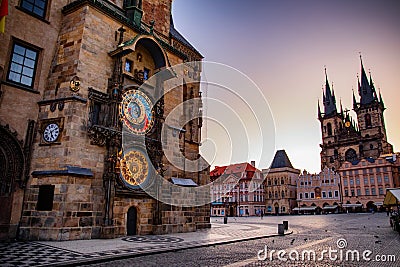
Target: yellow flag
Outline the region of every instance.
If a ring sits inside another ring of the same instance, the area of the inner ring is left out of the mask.
[[[0,21],[0,33],[4,33],[5,31],[5,22],[6,18],[5,16],[1,18]]]

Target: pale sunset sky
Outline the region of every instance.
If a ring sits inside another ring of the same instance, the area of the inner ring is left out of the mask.
[[[239,70],[249,77],[262,91],[269,104],[275,123],[275,149],[285,149],[294,167],[317,173],[320,169],[320,147],[321,139],[320,124],[317,118],[317,101],[322,99],[322,87],[325,82],[324,69],[326,65],[329,81],[333,86],[336,96],[338,110],[340,99],[344,108],[352,109],[352,88],[357,94],[357,74],[360,74],[360,51],[366,73],[370,70],[376,88],[380,89],[386,108],[385,117],[388,139],[393,145],[395,151],[400,151],[400,126],[399,122],[400,108],[400,1],[343,0],[335,1],[286,1],[248,0],[244,1],[228,0],[173,0],[173,16],[175,26],[186,39],[204,56],[204,60],[222,63]],[[252,153],[243,153],[243,157],[232,160],[225,148],[218,145],[218,138],[215,138],[216,157],[212,165],[224,165],[252,160]],[[268,168],[273,158],[265,159],[256,163],[258,168]],[[207,126],[207,137],[212,138],[218,135],[210,122]],[[223,100],[223,94],[209,90],[207,95]]]

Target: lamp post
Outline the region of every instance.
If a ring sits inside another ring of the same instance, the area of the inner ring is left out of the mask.
[[[228,202],[228,196],[225,194],[223,198],[224,198],[224,204],[225,208],[224,213],[224,224],[227,224],[227,219],[229,218],[227,218]]]

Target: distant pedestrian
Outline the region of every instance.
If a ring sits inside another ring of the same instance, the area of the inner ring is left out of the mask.
[[[262,209],[260,212],[261,219],[263,219],[263,216],[264,214]]]

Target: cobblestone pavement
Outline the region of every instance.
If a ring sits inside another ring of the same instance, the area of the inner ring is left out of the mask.
[[[29,242],[0,243],[0,266],[60,266],[80,264],[97,261],[104,261],[112,259],[138,256],[164,252],[169,251],[178,251],[184,249],[228,243],[274,235],[277,233],[277,226],[265,224],[256,223],[256,220],[250,220],[249,224],[246,221],[236,222],[237,218],[229,218],[229,224],[223,224],[222,218],[212,218],[212,228],[189,233],[180,233],[168,235],[133,236],[114,239],[90,240],[65,241],[59,242],[38,242],[40,241]]]
[[[154,255],[144,256],[90,265],[98,267],[114,266],[227,266],[231,267],[242,266],[400,266],[400,236],[390,228],[388,218],[385,213],[377,213],[373,214],[354,214],[322,215],[290,216],[267,217],[261,222],[259,218],[237,218],[236,223],[275,225],[283,220],[289,220],[289,228],[295,232],[287,236],[278,236],[229,244],[191,249]],[[284,250],[285,254],[281,255],[286,261],[278,259],[278,250]],[[308,254],[315,251],[315,260],[308,260]],[[264,258],[267,247],[267,258],[259,261],[257,254]],[[367,261],[362,258],[364,252],[371,260]],[[360,261],[357,261],[356,251],[358,251]],[[299,260],[296,259],[296,251],[299,253]],[[274,250],[271,261],[270,253]],[[331,256],[327,253],[331,248]],[[301,260],[303,252],[305,260]],[[387,261],[377,261],[379,259]]]

